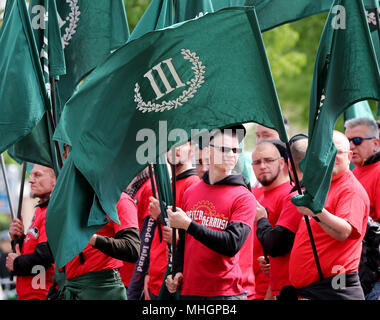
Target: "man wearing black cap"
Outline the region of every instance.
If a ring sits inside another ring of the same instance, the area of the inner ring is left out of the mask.
[[[183,299],[232,300],[241,300],[245,290],[242,286],[242,274],[239,265],[239,251],[250,233],[256,211],[256,202],[254,197],[247,188],[241,175],[232,175],[232,171],[236,165],[240,151],[239,144],[245,134],[244,126],[239,126],[212,133],[209,144],[204,149],[209,155],[210,162],[209,171],[205,173],[202,180],[188,189],[183,196],[182,209],[178,208],[175,213],[169,207],[168,214],[170,225],[186,231],[185,239],[183,269],[178,271],[173,279],[170,274],[166,280],[166,284],[170,292],[175,292],[180,285],[180,294]]]

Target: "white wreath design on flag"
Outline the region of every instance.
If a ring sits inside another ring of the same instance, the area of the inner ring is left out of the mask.
[[[64,48],[68,45],[73,36],[76,32],[77,26],[78,28],[79,17],[81,13],[79,10],[80,9],[78,5],[78,0],[66,0],[66,3],[68,3],[71,9],[71,11],[69,14],[69,26],[65,29],[65,33],[62,37],[62,41],[63,47]]]
[[[192,69],[194,72],[194,77],[189,81],[185,83],[190,86],[189,88],[184,90],[182,93],[176,100],[164,101],[160,104],[152,103],[151,101],[145,102],[142,97],[140,91],[140,87],[138,83],[136,83],[135,88],[135,92],[134,101],[137,102],[137,110],[144,112],[162,112],[166,110],[176,109],[177,107],[181,106],[194,96],[198,89],[201,88],[203,83],[205,82],[204,79],[205,70],[206,66],[204,66],[195,52],[192,52],[188,49],[182,49],[181,52],[184,56],[184,59],[189,60],[193,65]]]

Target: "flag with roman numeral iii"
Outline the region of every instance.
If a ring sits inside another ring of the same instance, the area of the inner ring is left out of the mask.
[[[104,223],[104,216],[97,215],[103,210],[111,220],[118,222],[116,204],[122,191],[136,175],[176,143],[183,142],[200,133],[202,129],[208,130],[253,121],[278,130],[282,140],[288,141],[279,104],[254,9],[246,7],[225,9],[176,25],[146,34],[116,50],[102,65],[96,68],[66,105],[55,134],[56,140],[72,145],[72,164],[83,176],[94,191],[93,200],[96,210],[91,210],[86,221]],[[63,182],[72,172],[64,165],[49,205],[46,221],[47,232],[53,252],[61,245],[60,227],[68,224],[64,216],[79,214],[66,196],[68,191],[59,193],[55,190],[64,191]],[[68,257],[56,258],[58,268]]]

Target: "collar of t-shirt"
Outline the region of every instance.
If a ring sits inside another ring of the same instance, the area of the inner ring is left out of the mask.
[[[50,198],[46,200],[38,203],[35,207],[38,207],[42,209],[48,206]]]
[[[375,154],[371,156],[367,159],[366,160],[363,165],[364,166],[376,163],[376,162],[380,161],[380,152],[379,152],[375,153]]]
[[[181,173],[176,176],[176,181],[187,178],[188,177],[193,175],[197,175],[197,172],[195,168],[190,168],[192,169],[189,169]]]
[[[244,177],[240,174],[233,174],[235,175],[230,175],[219,181],[213,184],[214,185],[231,185],[242,186],[247,187],[246,183],[245,185]],[[211,185],[210,181],[209,180],[209,171],[207,171],[203,176],[202,178],[205,183],[209,185]]]

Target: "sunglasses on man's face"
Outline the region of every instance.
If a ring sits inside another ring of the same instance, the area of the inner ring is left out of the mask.
[[[223,146],[217,146],[210,144],[210,146],[217,149],[223,153],[229,153],[231,150],[234,154],[238,153],[241,153],[242,152],[242,148],[234,148]]]
[[[375,137],[355,137],[353,138],[348,138],[349,142],[353,142],[354,145],[358,146],[362,144],[363,140],[368,140],[375,139]]]

